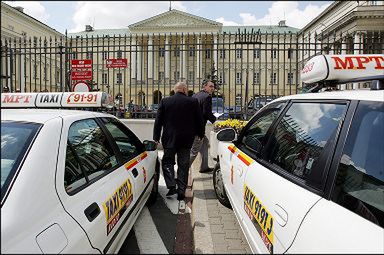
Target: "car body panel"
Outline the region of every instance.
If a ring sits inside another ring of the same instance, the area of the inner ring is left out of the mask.
[[[1,109],[2,121],[15,121],[44,123],[35,140],[6,198],[2,203],[1,252],[7,253],[117,253],[150,195],[154,181],[155,166],[157,158],[157,151],[144,151],[134,158],[124,163],[117,168],[93,182],[75,194],[69,195],[64,189],[64,174],[68,132],[69,127],[74,121],[92,118],[96,120],[100,117],[116,118],[108,114],[94,112],[70,110],[40,109]],[[115,204],[114,212],[120,212],[123,202],[130,204],[119,220],[115,219],[110,226],[115,225],[107,235],[107,212],[105,204],[115,195],[121,195],[121,191],[130,185],[131,202],[126,196]],[[100,210],[99,214],[91,223],[87,218],[84,210],[95,202]],[[131,172],[136,168],[137,174]]]
[[[235,214],[253,253],[346,253],[384,253],[384,228],[347,209],[331,200],[329,191],[321,191],[300,183],[292,177],[282,173],[263,157],[259,159],[251,158],[252,162],[248,162],[238,158],[243,153],[250,158],[248,154],[235,146],[240,142],[235,140],[233,143],[218,141],[218,150],[221,173],[226,192]],[[346,107],[349,118],[353,118],[355,108],[361,100],[384,102],[384,91],[376,91],[360,90],[358,91],[344,91],[294,95],[279,98],[271,102],[288,101],[298,103],[302,102],[331,103],[350,105],[355,105],[355,107]],[[340,127],[347,131],[350,120],[343,126],[345,115],[339,117],[338,132],[334,133],[334,141],[342,140],[339,136],[347,136],[340,133]],[[324,155],[324,162],[330,162],[336,149],[336,145],[332,145]],[[325,171],[325,176],[335,174],[336,169],[332,172]],[[252,118],[258,118],[263,114],[257,114]],[[246,173],[240,179],[240,173]],[[365,192],[360,196],[367,196]],[[246,126],[242,132],[246,132]],[[260,110],[266,109],[267,105]],[[235,182],[238,177],[239,183]]]

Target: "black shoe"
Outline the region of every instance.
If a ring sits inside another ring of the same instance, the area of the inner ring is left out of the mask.
[[[178,201],[183,200],[184,200],[185,196],[184,193],[180,192],[178,192],[177,200],[180,200]]]
[[[166,197],[169,197],[174,195],[177,194],[177,191],[175,187],[171,187],[166,195]]]
[[[206,169],[198,171],[201,173],[206,173],[214,171],[213,170],[213,168],[208,168]]]

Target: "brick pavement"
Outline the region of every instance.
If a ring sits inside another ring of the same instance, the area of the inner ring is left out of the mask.
[[[191,168],[193,181],[192,186],[193,195],[192,214],[192,222],[194,242],[194,253],[199,254],[210,254],[214,253],[225,254],[250,254],[251,251],[247,242],[237,221],[233,211],[220,204],[216,197],[213,186],[213,173],[199,173],[197,167],[200,162],[200,157],[198,156],[193,164]]]

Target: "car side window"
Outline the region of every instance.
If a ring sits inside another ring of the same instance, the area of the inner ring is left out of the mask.
[[[253,152],[260,153],[262,149],[265,145],[267,141],[267,137],[266,136],[267,132],[279,114],[286,104],[286,102],[280,102],[269,105],[266,109],[265,108],[261,114],[254,117],[256,119],[250,121],[250,125],[244,130],[240,145],[239,145],[241,149],[247,149]]]
[[[357,109],[350,128],[339,165],[333,193],[333,200],[342,206],[358,214],[376,224],[384,228],[384,147],[383,143],[384,139],[384,103],[380,102],[360,102]]]
[[[68,193],[80,187],[119,165],[113,150],[105,135],[100,127],[94,119],[86,119],[84,120],[76,121],[70,126],[68,135],[64,182],[65,188]]]
[[[138,155],[144,151],[144,147],[140,140],[126,127],[121,123],[117,120],[113,118],[101,118],[104,124],[110,133],[117,145],[123,157],[124,161],[128,161]]]
[[[320,188],[324,183],[323,179],[324,169],[322,156],[327,155],[329,150],[334,144],[333,139],[346,112],[347,104],[293,102],[290,107],[284,115],[271,136],[270,143],[268,150],[268,158],[271,163],[281,168],[285,172],[304,180],[306,184],[315,188]]]

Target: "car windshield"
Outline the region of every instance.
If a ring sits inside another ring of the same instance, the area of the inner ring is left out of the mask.
[[[36,134],[41,126],[41,124],[20,122],[8,122],[2,121],[1,124],[1,197],[3,197],[12,179],[20,165],[22,160],[27,152],[27,150],[31,144]]]

